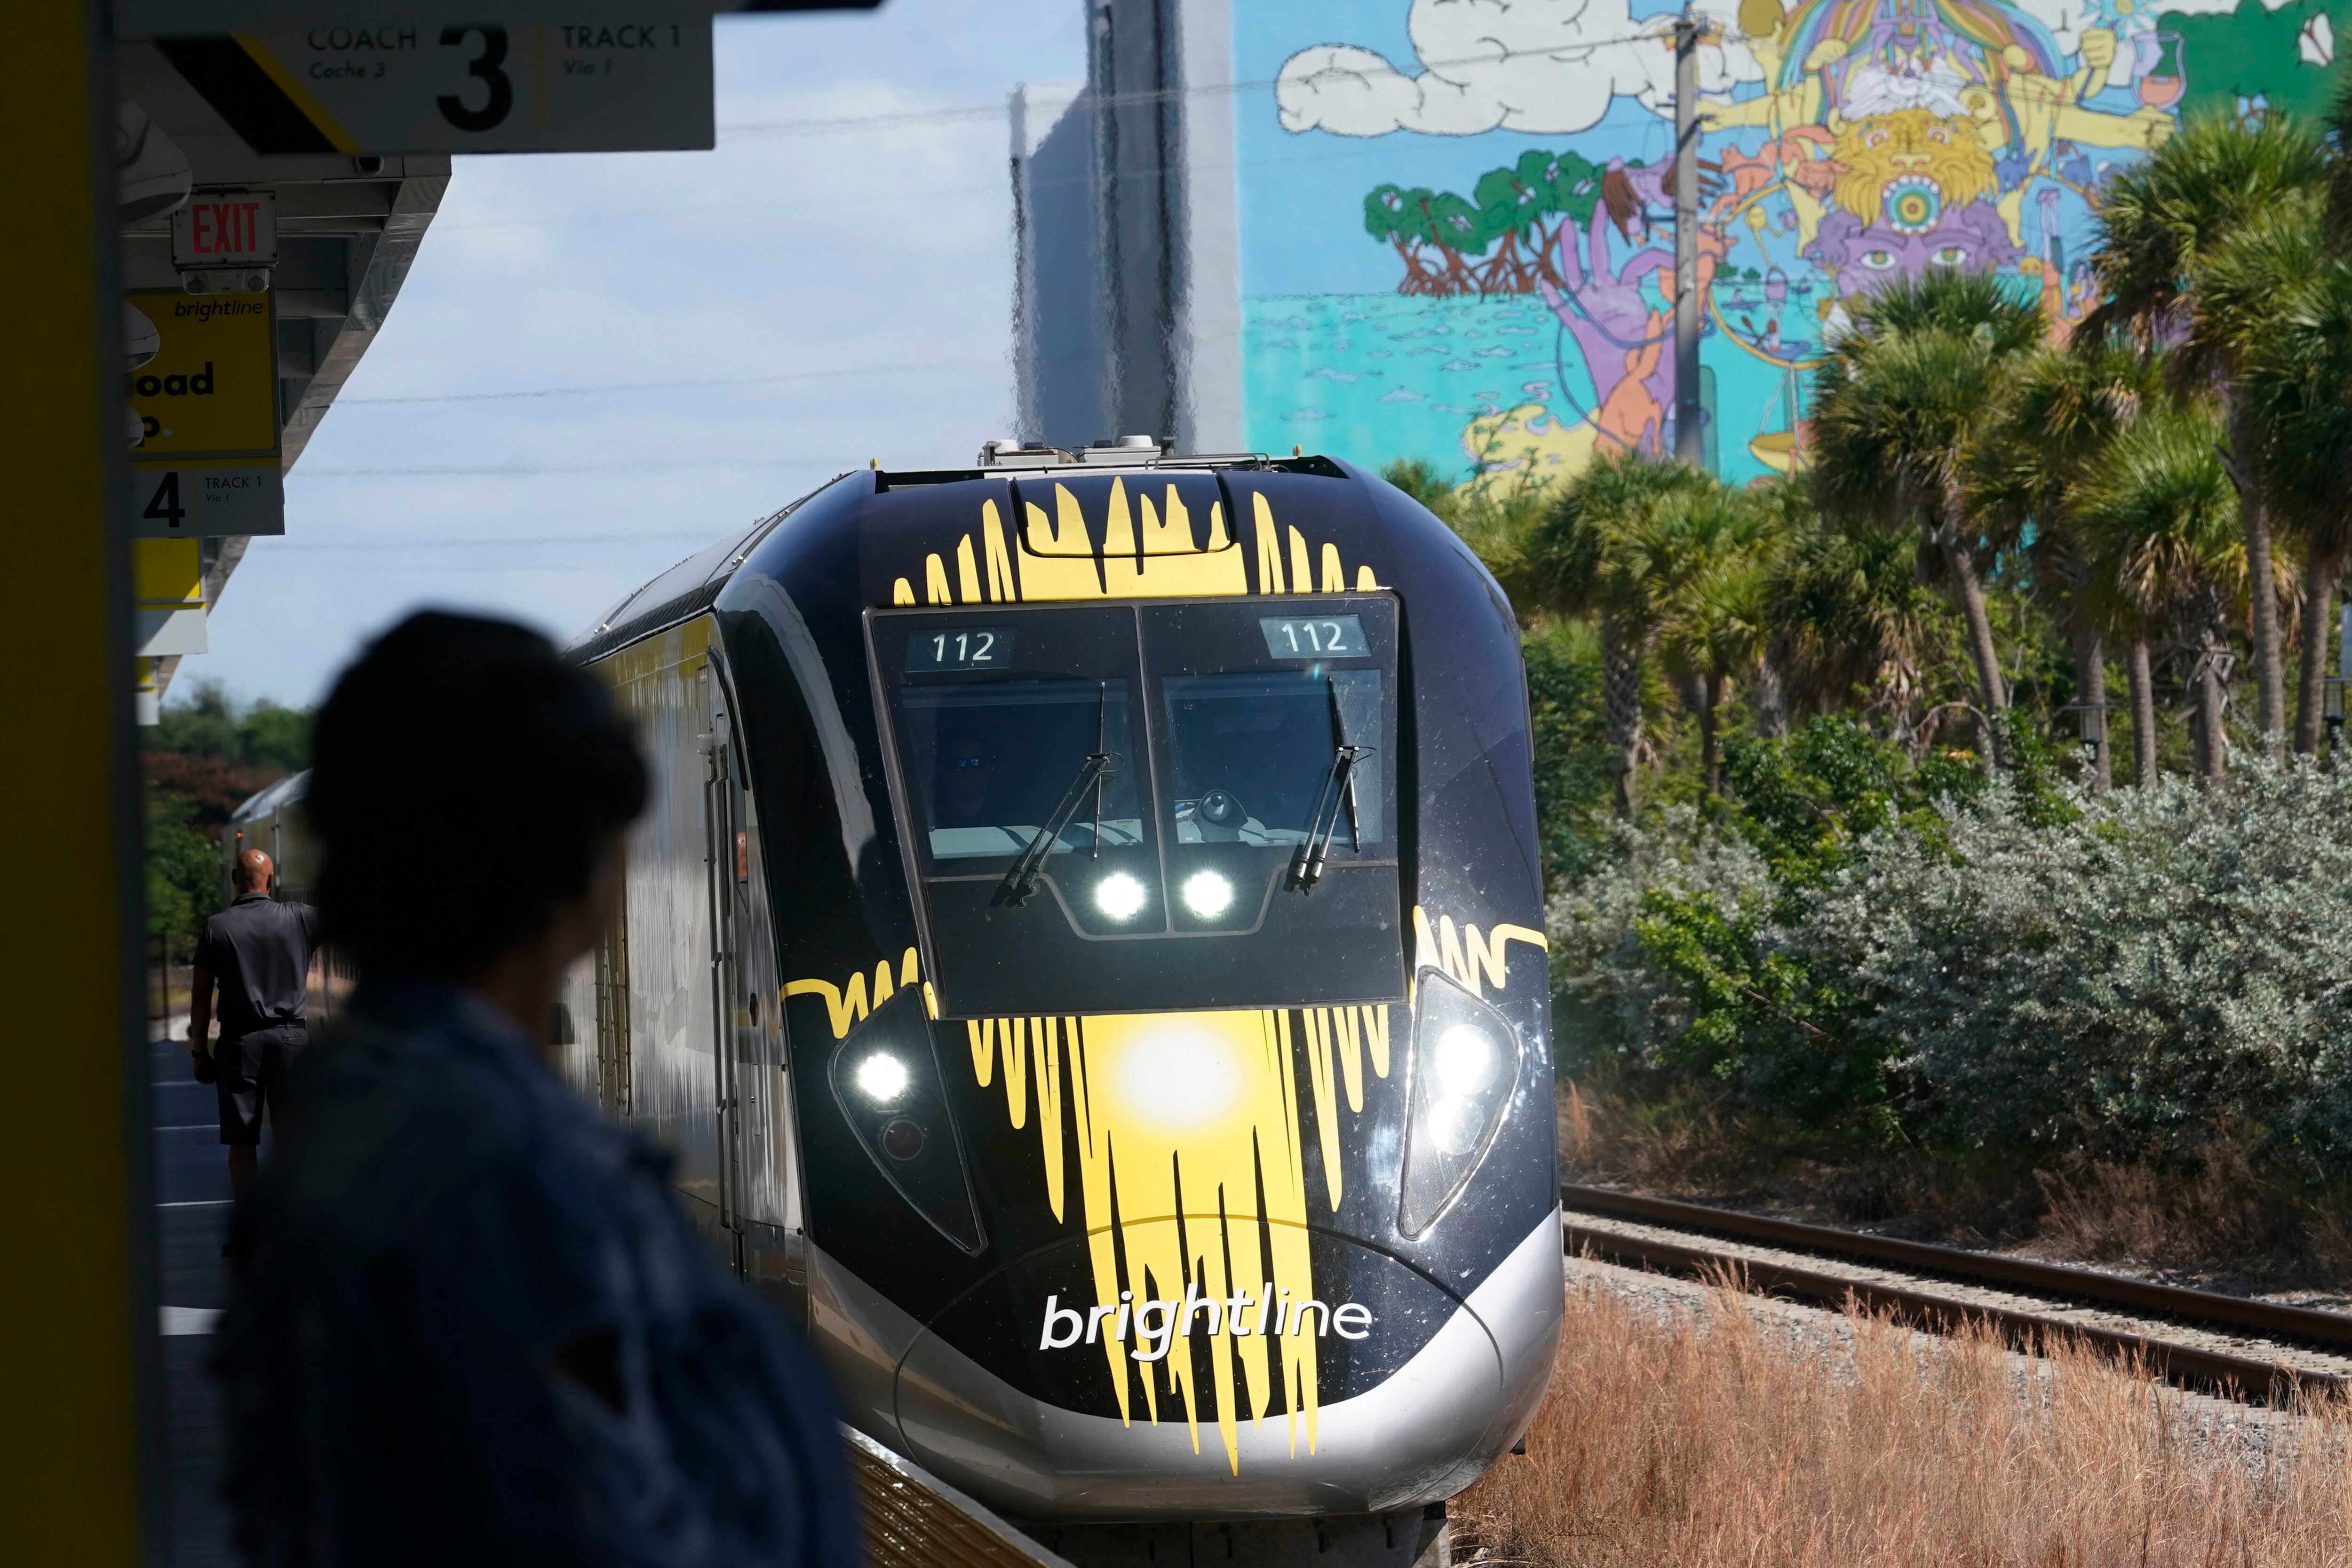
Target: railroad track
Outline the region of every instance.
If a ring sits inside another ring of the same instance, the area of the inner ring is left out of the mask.
[[[1838,1306],[1849,1300],[1937,1333],[1983,1322],[2024,1349],[2070,1338],[2137,1362],[2173,1382],[2267,1403],[2352,1388],[2352,1316],[2158,1284],[2086,1270],[1772,1218],[1593,1186],[1569,1184],[1562,1188],[1564,1247],[1607,1260],[1676,1273],[1734,1276],[1752,1291]]]

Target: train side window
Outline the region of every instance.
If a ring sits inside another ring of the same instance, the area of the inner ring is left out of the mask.
[[[740,726],[769,905],[778,915],[774,931],[780,957],[793,974],[821,972],[845,953],[862,952],[866,938],[854,873],[845,849],[840,815],[817,728],[797,677],[766,620],[744,614],[728,627],[728,651],[740,702]],[[751,869],[748,841],[739,851],[740,869]]]

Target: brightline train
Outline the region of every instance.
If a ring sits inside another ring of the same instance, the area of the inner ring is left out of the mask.
[[[679,1190],[736,1268],[800,1324],[833,1370],[851,1423],[1084,1563],[1140,1561],[1192,1544],[1233,1556],[1408,1564],[1427,1548],[1444,1503],[1520,1438],[1542,1395],[1563,1316],[1553,1085],[1528,708],[1515,618],[1492,578],[1445,526],[1378,476],[1326,457],[1181,457],[1136,440],[1073,453],[994,444],[969,468],[853,472],[629,595],[568,652],[607,676],[648,745],[653,801],[630,840],[624,913],[566,993],[565,1058],[575,1082],[677,1153]]]

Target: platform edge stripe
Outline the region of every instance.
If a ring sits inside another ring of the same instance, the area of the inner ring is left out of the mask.
[[[1013,1553],[1019,1561],[1046,1568],[1076,1568],[1072,1563],[1014,1529],[980,1503],[856,1428],[843,1424],[840,1428],[845,1440],[856,1452],[908,1484],[950,1506],[960,1524],[983,1531],[992,1543]],[[890,1511],[903,1519],[913,1511],[902,1503]]]

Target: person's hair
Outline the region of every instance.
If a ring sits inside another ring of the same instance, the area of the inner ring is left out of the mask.
[[[268,852],[256,849],[241,851],[236,856],[232,872],[233,885],[242,891],[267,891],[274,867]]]
[[[601,843],[641,811],[648,792],[645,765],[603,682],[562,660],[548,640],[515,622],[428,611],[413,615],[375,640],[340,677],[316,718],[306,811],[323,849],[319,897],[329,934],[364,967],[459,973],[490,960],[544,930],[558,907],[585,894]]]

